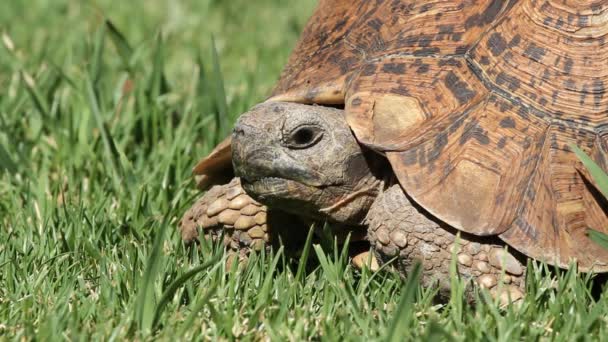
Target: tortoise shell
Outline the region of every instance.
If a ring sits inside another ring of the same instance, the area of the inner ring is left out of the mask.
[[[562,267],[575,260],[582,271],[608,272],[608,252],[587,238],[588,227],[608,233],[608,208],[594,186],[592,178],[569,147],[574,143],[593,157],[604,170],[608,169],[608,44],[608,0],[450,0],[429,2],[410,0],[321,0],[291,57],[269,101],[344,105],[347,120],[358,140],[363,144],[387,156],[400,183],[408,195],[434,216],[462,231],[478,235],[496,235],[525,255]]]

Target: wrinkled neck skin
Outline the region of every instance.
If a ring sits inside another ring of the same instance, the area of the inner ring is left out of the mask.
[[[310,220],[323,221],[353,226],[361,225],[373,202],[386,185],[386,160],[372,151],[362,149],[347,124],[342,110],[324,107],[289,103],[265,103],[255,107],[239,119],[233,133],[233,166],[246,192],[256,200],[266,205]]]

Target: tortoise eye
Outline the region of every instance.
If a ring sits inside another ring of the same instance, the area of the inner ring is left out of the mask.
[[[285,142],[288,147],[294,149],[302,149],[310,147],[317,143],[322,137],[322,131],[319,127],[315,126],[300,126],[292,131],[287,137]]]

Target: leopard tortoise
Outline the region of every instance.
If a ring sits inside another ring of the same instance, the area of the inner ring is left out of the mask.
[[[217,184],[188,211],[180,223],[184,240],[224,229],[227,244],[236,249],[260,248],[278,237],[289,246],[300,244],[307,222],[330,221],[340,236],[348,232],[369,243],[380,264],[396,257],[395,267],[405,275],[417,259],[423,266],[423,283],[448,288],[450,261],[455,254],[460,275],[501,296],[521,297],[526,257],[564,268],[575,263],[582,272],[608,272],[608,252],[587,237],[588,227],[608,233],[607,207],[593,180],[570,148],[576,144],[593,157],[604,170],[608,170],[608,10],[607,0],[456,0],[434,1],[394,0],[321,0],[269,99],[240,117],[231,136],[194,168],[202,188]],[[222,183],[231,174],[237,178]]]

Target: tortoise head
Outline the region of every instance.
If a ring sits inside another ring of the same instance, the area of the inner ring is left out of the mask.
[[[240,117],[233,131],[232,144],[232,157],[235,173],[241,180],[244,188],[250,196],[265,204],[297,215],[318,219],[327,219],[334,222],[350,224],[360,223],[380,189],[382,182],[376,171],[383,170],[378,165],[381,159],[365,149],[357,142],[346,121],[343,110],[319,106],[276,102],[260,104]]]

